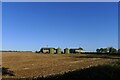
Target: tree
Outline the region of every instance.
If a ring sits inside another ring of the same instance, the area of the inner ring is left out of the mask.
[[[120,49],[118,49],[118,53],[120,54]]]
[[[112,47],[107,47],[109,48],[104,48],[96,49],[96,52],[99,53],[117,53],[117,50],[116,49]],[[119,52],[120,54],[120,51]]]
[[[99,53],[100,53],[100,49],[96,49],[96,52]]]
[[[79,50],[84,50],[84,49],[80,47]]]
[[[117,50],[115,48],[111,47],[108,48],[110,54],[111,53],[117,53]]]
[[[114,47],[112,50],[112,53],[117,53],[117,51]]]
[[[107,53],[108,52],[108,48],[103,48],[103,53]]]
[[[109,53],[112,53],[112,47],[108,47]]]
[[[100,52],[103,53],[104,49],[102,48],[100,48]]]

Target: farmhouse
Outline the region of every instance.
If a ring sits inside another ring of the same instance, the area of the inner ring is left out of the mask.
[[[54,53],[56,53],[56,49],[51,47],[52,48],[42,48],[41,47],[40,52],[45,53],[50,53],[50,49],[53,49],[54,51]]]

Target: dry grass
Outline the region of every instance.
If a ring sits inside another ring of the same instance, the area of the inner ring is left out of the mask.
[[[14,70],[15,76],[3,76],[3,78],[9,78],[13,77],[16,78],[27,77],[31,77],[36,76],[34,77],[41,76],[45,76],[58,74],[62,74],[62,73],[78,69],[85,68],[90,66],[94,66],[100,64],[106,64],[111,63],[117,60],[118,60],[119,57],[114,57],[113,59],[110,55],[109,57],[103,56],[98,55],[96,56],[98,57],[94,57],[97,55],[93,55],[92,54],[92,57],[85,57],[87,56],[91,56],[87,54],[40,54],[29,52],[3,52],[2,55],[3,61],[2,59],[3,65],[3,67],[10,68],[13,72]]]

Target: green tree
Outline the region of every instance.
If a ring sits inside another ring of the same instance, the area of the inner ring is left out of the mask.
[[[99,53],[100,53],[100,49],[96,49],[96,52]]]
[[[84,49],[80,47],[79,50],[84,50]]]
[[[112,53],[112,47],[108,47],[109,53]]]
[[[120,54],[120,49],[118,49],[118,53]]]
[[[111,47],[107,47],[109,48],[104,48],[96,49],[96,52],[99,53],[117,53],[118,52],[115,48]]]
[[[108,48],[110,54],[111,53],[117,53],[117,50],[115,48],[111,47]]]
[[[108,52],[108,48],[103,48],[103,52],[106,53]]]
[[[112,50],[112,53],[117,53],[117,51],[114,47]]]
[[[103,53],[104,53],[104,49],[102,48],[100,48],[100,52]]]

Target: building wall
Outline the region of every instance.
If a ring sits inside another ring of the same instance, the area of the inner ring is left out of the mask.
[[[49,50],[44,50],[43,48],[43,53],[49,53]]]
[[[82,51],[78,49],[70,49],[70,53],[78,53]]]

